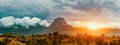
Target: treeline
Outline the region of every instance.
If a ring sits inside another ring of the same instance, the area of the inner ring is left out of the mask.
[[[27,45],[120,45],[120,40],[118,36],[118,39],[113,40],[111,41],[107,41],[107,37],[103,34],[100,35],[102,36],[96,36],[88,35],[87,33],[81,34],[83,33],[79,33],[75,35],[60,34],[58,32],[54,32],[54,33],[43,34],[39,34],[28,36],[17,36],[10,34],[5,34],[0,36],[2,39],[2,37],[5,38],[5,40],[4,38],[1,42],[0,40],[0,45],[6,45],[7,44],[12,40],[18,41]],[[117,37],[114,36],[110,38],[112,38],[113,39]]]

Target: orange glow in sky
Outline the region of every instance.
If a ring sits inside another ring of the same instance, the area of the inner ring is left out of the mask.
[[[91,30],[96,30],[100,28],[105,28],[107,26],[104,24],[100,24],[92,22],[89,22],[88,24],[87,22],[85,26]]]

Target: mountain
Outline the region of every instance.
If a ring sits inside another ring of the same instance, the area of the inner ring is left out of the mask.
[[[22,26],[16,25],[18,26],[13,26],[8,28],[2,27],[0,27],[0,34],[9,33],[10,33],[18,35],[29,35],[41,33],[45,33],[45,32],[47,28],[47,27],[42,26],[38,25],[34,26],[29,26],[29,28],[27,28]]]
[[[57,32],[62,33],[66,33],[66,34],[75,32],[73,30],[74,28],[72,26],[68,25],[68,24],[64,18],[60,17],[59,17],[55,19],[54,20],[49,27],[45,27],[38,24],[35,25],[37,26],[29,26],[29,28],[23,27],[24,26],[15,25],[8,28],[2,27],[0,27],[0,34],[7,33],[9,33],[21,35],[26,35],[37,34],[50,33]]]
[[[64,18],[60,17],[59,17],[55,19],[54,20],[49,27],[45,27],[38,24],[35,25],[37,26],[29,26],[29,28],[23,27],[24,26],[15,25],[8,28],[2,27],[0,27],[0,34],[9,33],[20,35],[28,35],[37,34],[50,33],[57,32],[66,34],[70,34],[83,33],[93,34],[93,31],[89,29],[86,27],[82,27],[76,28],[69,25]],[[107,34],[111,34],[112,35],[113,34],[118,35],[120,31],[120,29],[112,28],[102,28],[104,29],[99,29],[96,31],[96,35],[97,33],[100,34],[102,33]]]
[[[54,20],[50,26],[48,27],[48,31],[50,32],[54,32],[65,33],[67,34],[75,31],[73,31],[74,28],[72,26],[68,25],[68,24],[64,18],[60,17],[59,17],[55,19]]]

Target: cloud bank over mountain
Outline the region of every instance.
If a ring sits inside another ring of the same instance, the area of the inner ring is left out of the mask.
[[[24,26],[23,21],[22,23],[21,19],[18,19],[22,17],[24,17],[25,21],[27,19],[30,20],[32,20],[23,16],[33,17],[37,17],[41,19],[43,20],[44,21],[42,21],[44,23],[38,23],[42,25],[47,25],[48,27],[48,24],[43,24],[48,22],[46,20],[45,22],[43,19],[50,19],[52,20],[56,18],[57,17],[63,17],[67,19],[69,21],[77,21],[75,20],[82,22],[90,21],[97,22],[105,23],[109,23],[113,22],[120,23],[120,3],[119,3],[120,1],[118,0],[46,0],[48,1],[44,0],[0,0],[0,18],[11,16],[15,17],[19,17],[17,20],[17,21],[21,21],[18,23],[18,22],[15,24]],[[33,25],[39,21],[39,20],[35,21],[34,23],[30,21],[26,21],[27,22],[31,22],[24,25],[28,25]],[[8,25],[12,26],[10,25],[13,25],[14,19],[13,17],[13,20],[8,20],[11,21],[10,24],[6,24],[4,26]],[[1,24],[5,24],[4,23],[1,22]],[[97,20],[94,20],[95,19]]]
[[[9,16],[22,17],[26,16],[35,17],[39,17],[43,19],[43,18],[47,19],[45,18],[55,18],[59,16],[69,16],[67,15],[78,17],[78,16],[83,17],[89,16],[90,15],[85,15],[81,12],[92,12],[90,11],[94,9],[99,10],[106,10],[105,8],[109,9],[108,10],[113,12],[114,14],[115,12],[115,15],[119,16],[120,8],[119,2],[120,2],[119,0],[46,0],[48,1],[44,0],[0,0],[0,15],[1,15],[0,17]],[[77,11],[75,10],[80,11],[78,15],[78,13],[76,14],[75,12]],[[75,15],[70,15],[70,14],[74,14]],[[102,15],[101,17],[103,17]]]
[[[17,18],[16,18],[12,16],[7,16],[9,17],[4,17],[0,19],[0,25],[4,27],[10,27],[14,25],[18,25],[27,27],[28,29],[30,25],[31,26],[36,26],[36,24],[42,25],[43,26],[47,27],[51,24],[47,21],[49,20],[41,20],[40,18],[34,17],[33,18],[29,17]]]

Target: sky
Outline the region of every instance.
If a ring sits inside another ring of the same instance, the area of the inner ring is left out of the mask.
[[[90,22],[103,23],[109,25],[116,26],[114,27],[119,27],[120,23],[120,0],[0,0],[0,24],[6,27],[6,24],[8,27],[8,25],[10,26],[16,24],[24,25],[23,24],[23,22],[19,23],[16,23],[16,20],[26,20],[24,19],[33,20],[35,17],[35,21],[37,17],[37,21],[33,22],[32,21],[24,22],[24,24],[27,23],[25,26],[32,25],[34,26],[34,24],[38,23],[45,26],[51,25],[46,21],[51,20],[52,20],[58,17],[64,17],[71,25],[75,25],[80,24],[80,25],[86,22]],[[5,22],[9,19],[11,20],[10,22],[12,23],[6,23],[4,25],[4,21]],[[44,24],[45,23],[41,23],[41,21],[43,22],[47,22]],[[7,20],[5,21],[3,20]]]

